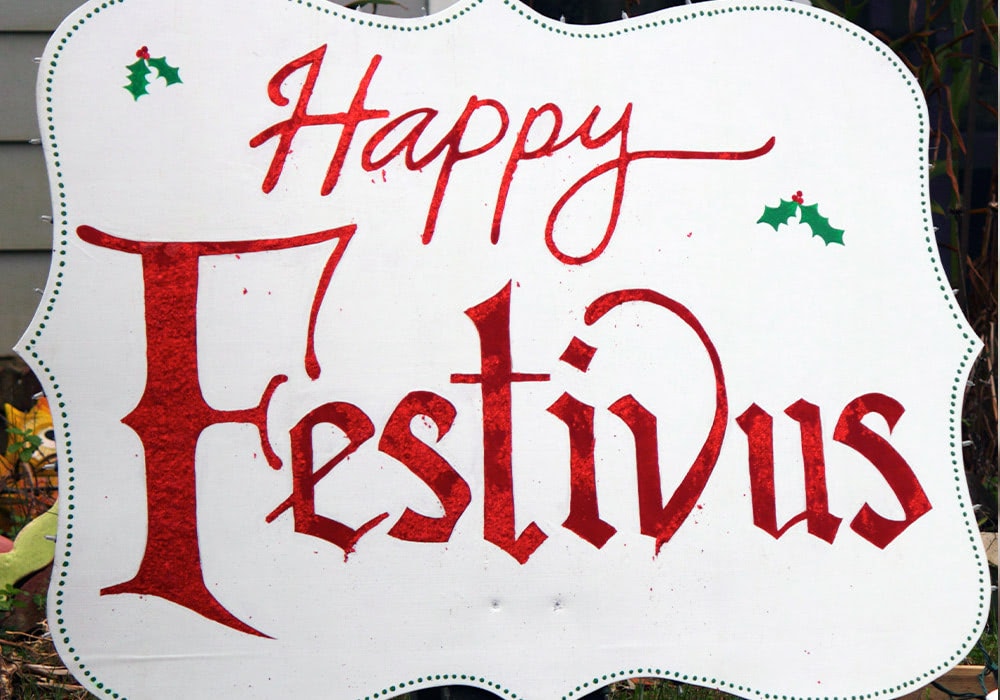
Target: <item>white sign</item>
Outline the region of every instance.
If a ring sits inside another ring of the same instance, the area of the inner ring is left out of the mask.
[[[361,700],[446,684],[475,685],[514,699],[569,700],[620,679],[650,675],[723,689],[750,698],[885,698],[910,692],[960,661],[985,624],[989,575],[965,488],[959,447],[962,391],[980,345],[958,310],[935,250],[927,188],[927,115],[918,84],[886,46],[834,16],[790,2],[710,2],[587,29],[548,21],[514,0],[470,0],[422,20],[392,20],[305,0],[91,0],[56,30],[40,65],[39,108],[56,212],[54,267],[38,314],[18,348],[45,382],[59,438],[61,499],[57,559],[49,605],[52,634],[67,665],[99,698],[323,697]]]

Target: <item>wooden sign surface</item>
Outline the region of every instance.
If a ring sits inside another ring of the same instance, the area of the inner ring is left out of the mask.
[[[588,29],[550,22],[513,0],[470,0],[423,20],[391,20],[304,0],[92,0],[56,31],[41,63],[38,103],[57,217],[52,274],[34,322],[18,347],[45,382],[59,436],[61,503],[56,571],[49,604],[53,636],[68,667],[99,697],[386,697],[421,687],[469,683],[515,699],[573,698],[624,677],[655,676],[724,689],[751,698],[880,698],[904,694],[961,661],[985,623],[989,577],[965,487],[959,442],[962,392],[979,345],[959,311],[936,255],[927,190],[927,114],[918,84],[886,46],[834,16],[789,2],[709,2]]]

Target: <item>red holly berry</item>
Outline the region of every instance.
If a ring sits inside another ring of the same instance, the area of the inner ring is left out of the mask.
[[[805,202],[801,191],[797,191],[792,197],[792,201],[793,201],[801,205]]]
[[[151,57],[147,46],[143,46],[138,50],[136,52],[136,57],[142,59],[147,60]]]

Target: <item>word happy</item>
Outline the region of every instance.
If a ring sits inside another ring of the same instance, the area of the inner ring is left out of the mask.
[[[563,134],[564,111],[552,101],[526,110],[515,137],[504,144],[511,122],[510,112],[499,100],[471,96],[447,133],[434,144],[425,143],[424,131],[441,115],[436,108],[418,107],[394,116],[388,110],[367,106],[366,99],[383,57],[374,55],[358,84],[352,101],[345,111],[316,115],[308,111],[327,49],[324,45],[282,67],[267,84],[267,95],[274,104],[285,107],[290,101],[281,90],[286,80],[302,69],[308,70],[290,117],[265,129],[249,141],[254,148],[277,138],[276,149],[261,188],[266,193],[273,191],[283,173],[297,133],[304,128],[339,126],[341,132],[320,189],[322,195],[330,195],[337,185],[360,126],[369,121],[388,119],[363,143],[359,164],[364,171],[375,172],[401,157],[407,170],[418,171],[437,165],[437,175],[422,234],[422,243],[429,244],[434,236],[437,220],[455,166],[464,161],[470,161],[503,144],[509,154],[498,184],[491,229],[491,242],[497,244],[510,188],[520,165],[528,161],[551,157],[571,146],[595,151],[611,145],[614,155],[579,177],[552,206],[545,225],[545,242],[552,256],[566,264],[584,264],[602,255],[617,227],[630,164],[641,159],[738,161],[758,158],[770,152],[776,140],[772,137],[761,146],[748,151],[630,150],[628,139],[634,105],[628,103],[615,123],[604,133],[593,134],[601,109],[597,105],[574,131]],[[615,182],[611,192],[610,215],[602,238],[591,251],[578,257],[563,252],[554,241],[554,226],[564,207],[589,183],[607,173],[614,173]],[[466,134],[474,118],[499,124],[492,137],[480,143],[466,144]],[[528,143],[541,139],[541,145],[529,147]]]

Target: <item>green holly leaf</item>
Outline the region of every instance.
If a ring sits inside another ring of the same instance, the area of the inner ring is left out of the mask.
[[[796,213],[799,206],[796,202],[782,199],[777,207],[773,207],[765,206],[763,215],[756,223],[765,223],[772,226],[777,231],[780,224],[786,224]]]
[[[844,246],[843,237],[844,231],[830,226],[828,219],[820,214],[818,210],[818,204],[801,206],[801,222],[810,226],[814,236],[818,236],[822,238],[827,246],[833,242]]]
[[[149,84],[148,77],[150,70],[145,60],[141,58],[134,63],[127,66],[129,82],[124,88],[130,92],[135,100],[144,94],[148,94],[147,89]]]
[[[157,77],[165,79],[167,85],[170,85],[182,82],[179,76],[179,68],[171,66],[167,63],[164,55],[163,57],[149,58],[148,61],[149,65],[157,71]]]

